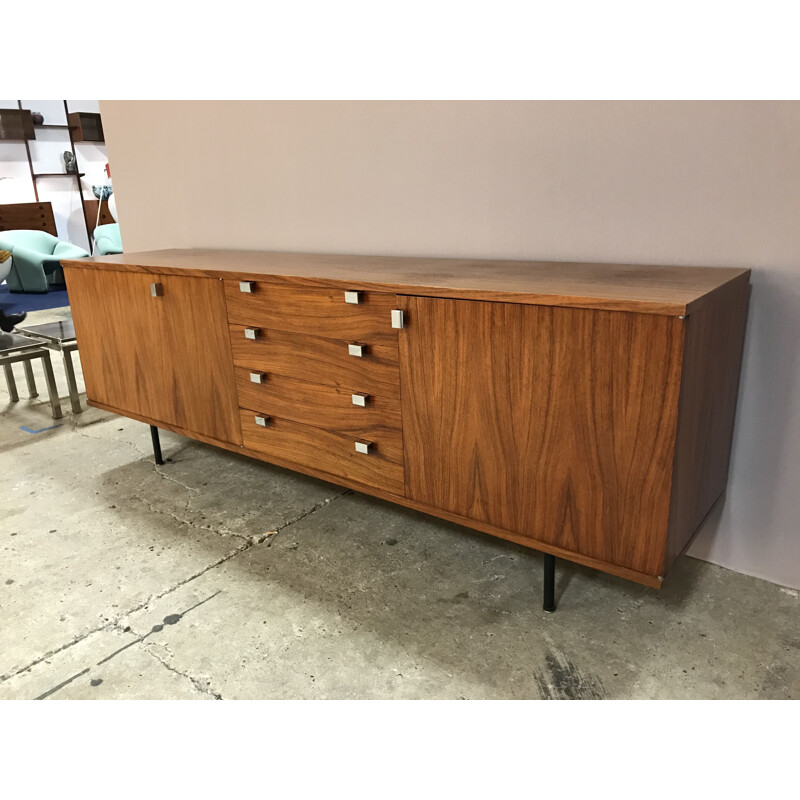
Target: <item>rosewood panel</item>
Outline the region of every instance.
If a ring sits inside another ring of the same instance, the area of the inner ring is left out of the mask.
[[[88,399],[153,418],[178,423],[165,415],[165,396],[173,392],[171,343],[166,347],[163,334],[163,306],[151,297],[150,286],[153,279],[146,274],[99,271],[68,266],[65,274]]]
[[[163,347],[171,356],[171,385],[162,400],[164,419],[214,438],[241,444],[237,401],[222,282],[218,280],[162,276],[157,279],[163,286],[163,295],[153,301],[163,306]]]
[[[235,387],[221,282],[213,279],[151,276],[140,273],[101,272],[68,266],[65,270],[88,399],[225,441],[241,443]],[[153,283],[160,287],[156,296],[150,290]]]
[[[495,260],[418,257],[401,257],[192,249],[175,249],[99,257],[88,260],[89,265],[104,269],[131,269],[188,275],[245,279],[341,290],[360,287],[383,293],[503,301],[528,304],[596,308],[658,314],[681,315],[695,311],[712,292],[729,281],[749,274],[749,270],[736,268]]]
[[[245,327],[241,325],[230,325],[230,339],[234,362],[238,366],[260,369],[272,373],[330,385],[348,391],[357,391],[399,397],[399,367],[397,346],[367,345],[363,357],[350,356],[346,340],[344,341],[264,329],[256,340],[245,338]]]
[[[255,417],[260,411],[241,409],[241,425],[245,447],[282,461],[313,468],[329,475],[334,481],[339,477],[380,488],[398,495],[404,495],[402,454],[395,452],[387,453],[385,438],[373,440],[369,455],[355,451],[355,437],[273,417],[263,427],[255,423]],[[398,454],[402,460],[395,460]]]
[[[411,297],[402,299],[408,319],[400,338],[405,459],[407,494],[412,499],[586,556],[653,576],[662,575],[668,516],[683,340],[683,322],[675,317]]]
[[[687,318],[681,394],[674,469],[672,507],[667,545],[666,564],[667,569],[687,546],[715,502],[724,491],[727,480],[750,289],[749,281],[742,279],[731,284],[713,296],[701,310]]]
[[[397,346],[397,331],[391,327],[391,310],[395,308],[395,295],[370,291],[359,291],[358,303],[345,303],[345,290],[305,287],[296,285],[259,282],[252,282],[252,293],[242,293],[238,281],[225,280],[225,288],[229,322],[250,326],[257,325],[277,330],[331,338]],[[351,288],[354,292],[360,288],[354,284]]]
[[[364,406],[353,404],[353,392],[335,387],[240,367],[236,367],[236,377],[239,405],[246,408],[258,408],[276,416],[311,425],[341,432],[375,437],[388,431],[400,442],[400,409],[398,396],[373,395],[363,398]],[[261,383],[254,383],[251,374],[264,375]]]

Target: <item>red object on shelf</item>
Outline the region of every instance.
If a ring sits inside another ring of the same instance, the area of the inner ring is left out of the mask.
[[[111,177],[109,163],[106,163],[104,170],[109,178]]]

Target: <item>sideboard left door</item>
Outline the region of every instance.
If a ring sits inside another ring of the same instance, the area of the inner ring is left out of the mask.
[[[161,399],[168,390],[171,365],[163,341],[161,315],[162,307],[152,295],[151,286],[158,278],[142,273],[67,266],[65,273],[88,399],[117,410],[167,422],[160,414]]]
[[[222,441],[242,444],[222,282],[211,278],[156,275],[134,272],[67,267],[66,275],[88,398],[123,413],[127,412]]]

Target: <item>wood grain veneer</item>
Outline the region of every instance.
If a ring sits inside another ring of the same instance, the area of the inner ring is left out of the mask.
[[[240,443],[236,394],[226,326],[224,300],[221,282],[207,279],[161,276],[162,296],[152,297],[150,288],[153,278],[139,273],[102,272],[71,267],[65,272],[88,397],[105,404],[127,409],[152,418],[217,438]]]
[[[659,586],[670,564],[684,550],[726,483],[749,291],[749,270],[211,251],[189,250],[114,256],[64,263],[90,403],[222,447],[344,485],[479,530],[651,586]],[[406,326],[392,330],[389,311],[402,308]],[[363,291],[364,304],[343,303],[344,290]],[[357,340],[367,347],[362,359],[349,354],[347,345]],[[366,408],[351,405],[352,393],[372,395]],[[256,280],[255,293],[239,293],[238,280]],[[372,442],[370,455],[355,452],[355,440]],[[250,370],[268,374],[263,384],[250,383]],[[261,329],[257,340],[244,338],[245,326]],[[149,296],[150,282],[160,283],[159,297]],[[265,427],[255,424],[255,415],[270,417]]]
[[[402,450],[397,432],[392,436],[386,435],[372,440],[371,452],[367,455],[355,451],[355,437],[271,416],[265,427],[255,424],[254,416],[264,413],[259,409],[254,410],[240,409],[243,444],[248,448],[268,456],[276,456],[286,463],[316,468],[326,473],[357,481],[367,486],[379,487],[398,495],[404,494],[404,484],[402,460]]]
[[[274,373],[268,373],[261,384],[253,383],[250,376],[254,370],[236,366],[236,382],[240,407],[257,408],[276,416],[327,429],[369,438],[379,437],[389,429],[400,442],[401,419],[399,398],[395,395],[370,395],[363,407],[354,405],[352,401],[353,392],[333,386],[297,379]]]
[[[527,304],[569,306],[663,314],[684,315],[700,308],[709,294],[732,279],[747,279],[748,270],[732,268],[680,267],[641,265],[402,257],[182,249],[120,254],[89,259],[84,264],[90,268],[153,271],[161,273],[267,281],[307,286],[346,288],[356,285],[377,291],[417,295],[505,301]]]
[[[415,500],[607,562],[653,576],[662,575],[680,381],[684,322],[674,317],[409,297],[401,299],[410,321],[400,337],[402,401],[407,495]]]
[[[708,513],[725,488],[728,474],[750,289],[749,283],[736,282],[716,294],[700,313],[687,318],[678,428],[677,432],[670,520],[666,548],[666,570],[686,548]]]
[[[391,310],[396,308],[394,295],[369,291],[362,292],[360,304],[345,303],[343,289],[301,287],[253,281],[253,293],[242,293],[238,281],[225,280],[225,288],[229,322],[252,326],[260,326],[277,330],[351,341],[361,341],[374,344],[397,345],[397,331],[391,328]]]
[[[57,231],[51,203],[47,202],[0,204],[0,231],[7,231],[25,229],[45,231],[56,237]]]
[[[399,375],[398,346],[368,345],[364,357],[349,356],[346,341],[263,329],[261,336],[255,340],[245,338],[243,325],[230,325],[230,340],[234,363],[238,366],[260,369],[264,371],[329,385],[349,391],[359,391],[388,396],[399,396]]]

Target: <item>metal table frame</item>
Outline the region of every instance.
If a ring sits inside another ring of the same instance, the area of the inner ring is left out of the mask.
[[[4,350],[0,349],[0,362],[4,369],[11,403],[18,402],[19,398],[12,364],[22,362],[24,367],[26,380],[30,398],[36,398],[38,394],[31,364],[33,360],[38,358],[42,359],[52,416],[55,420],[62,418],[62,411],[49,351],[40,339],[29,343],[12,346]]]
[[[72,359],[72,353],[78,350],[77,339],[67,339],[61,340],[48,337],[36,331],[36,326],[27,327],[23,325],[15,329],[22,335],[28,336],[38,339],[42,346],[52,350],[61,352],[63,360],[72,414],[80,414],[84,410],[81,406]]]

